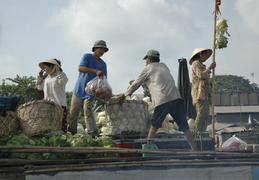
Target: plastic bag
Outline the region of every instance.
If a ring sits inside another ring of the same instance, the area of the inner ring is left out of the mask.
[[[240,145],[244,144],[248,144],[246,142],[242,140],[237,137],[235,136],[237,135],[234,135],[222,144],[222,149],[220,150],[225,151],[233,151],[240,150]]]
[[[91,95],[100,100],[107,102],[112,96],[112,89],[107,80],[105,76],[104,77],[100,77],[96,76],[96,77],[92,79],[92,80],[88,82],[85,89],[86,93],[90,94]]]

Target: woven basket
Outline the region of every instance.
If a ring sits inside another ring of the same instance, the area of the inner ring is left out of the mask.
[[[3,115],[0,115],[0,136],[3,136],[10,135],[17,132],[18,130],[19,121],[15,113],[16,112],[10,111],[6,111],[6,113],[3,117]]]
[[[107,115],[106,119],[108,130],[108,134],[112,135],[116,135],[121,133],[123,132],[127,132],[146,133],[148,130],[149,123],[149,119],[148,104],[144,101],[140,100],[126,100],[121,103],[108,104],[106,108],[106,115]]]
[[[34,100],[34,101],[26,103],[18,107],[17,112],[17,116],[19,117],[22,131],[23,132],[27,135],[32,136],[42,135],[48,133],[53,132],[60,131],[62,127],[62,119],[63,109],[58,105],[46,100]]]

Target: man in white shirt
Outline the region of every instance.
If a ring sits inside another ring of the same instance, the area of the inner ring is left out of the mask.
[[[179,130],[184,132],[187,138],[189,144],[192,150],[197,150],[195,145],[193,136],[189,129],[186,117],[184,106],[179,91],[175,85],[174,79],[170,73],[170,71],[165,63],[160,63],[160,55],[158,51],[154,50],[149,50],[144,58],[146,61],[146,66],[142,70],[140,74],[136,80],[130,85],[124,94],[120,94],[118,98],[122,102],[126,96],[132,95],[141,85],[145,85],[149,90],[152,98],[152,102],[155,108],[148,135],[148,139],[154,138],[158,129],[162,126],[162,123],[167,115],[170,114],[179,127]]]

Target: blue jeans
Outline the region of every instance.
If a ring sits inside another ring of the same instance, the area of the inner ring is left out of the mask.
[[[77,132],[78,117],[83,106],[84,114],[84,116],[85,124],[89,134],[93,136],[98,136],[98,130],[97,128],[95,119],[92,112],[92,107],[93,101],[88,99],[82,99],[79,97],[73,94],[71,102],[70,115],[69,120],[69,124],[68,131],[72,133],[72,134],[76,134]]]

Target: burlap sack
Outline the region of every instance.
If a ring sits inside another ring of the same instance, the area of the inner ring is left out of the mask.
[[[19,121],[14,111],[7,111],[4,113],[5,112],[0,112],[0,136],[3,136],[10,135],[17,132],[18,130]]]
[[[148,130],[149,122],[149,118],[148,105],[145,101],[139,100],[126,100],[121,103],[108,104],[106,108],[106,113],[107,117],[106,120],[109,134],[112,135],[120,134],[122,132],[129,132],[146,133]]]
[[[17,115],[20,121],[22,133],[23,131],[26,135],[33,136],[41,135],[52,132],[60,131],[62,126],[62,118],[63,110],[60,106],[49,101],[43,100],[34,100],[34,101],[26,103],[18,107],[17,111]]]

